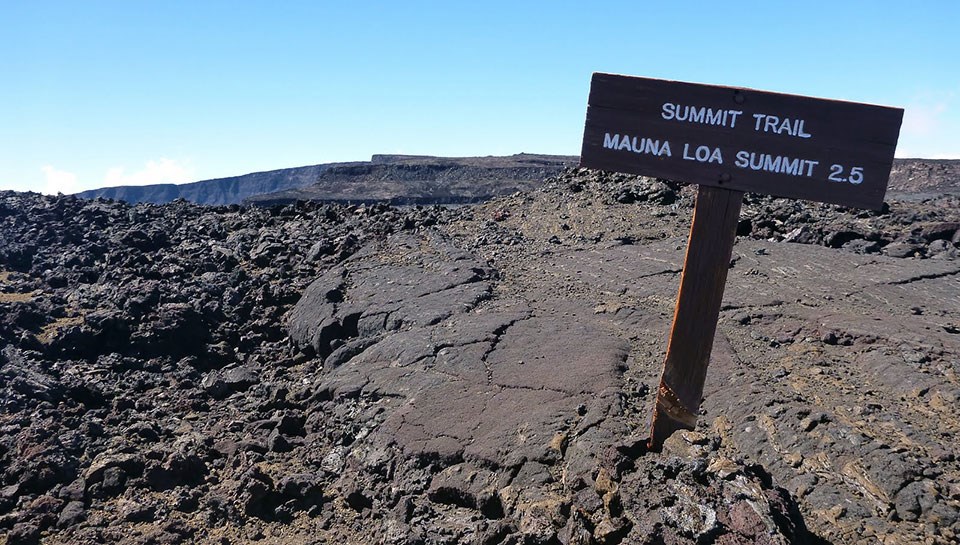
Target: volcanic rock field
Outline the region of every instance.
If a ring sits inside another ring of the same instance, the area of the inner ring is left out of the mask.
[[[0,191],[0,544],[194,543],[577,544],[957,543],[960,535],[960,198],[953,196],[893,200],[879,213],[747,195],[742,211],[697,429],[672,435],[660,453],[647,451],[649,423],[683,262],[696,188],[647,178],[568,168],[535,190],[457,208],[301,203],[269,207],[208,207],[177,201],[161,206]]]

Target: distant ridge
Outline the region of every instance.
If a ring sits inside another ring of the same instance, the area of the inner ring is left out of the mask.
[[[393,154],[376,154],[368,161],[329,163],[275,170],[182,184],[164,184],[108,187],[76,193],[81,198],[105,198],[135,203],[143,202],[161,204],[180,198],[199,204],[216,205],[242,204],[269,205],[304,200],[363,203],[384,202],[395,204],[449,204],[477,202],[516,191],[532,189],[564,168],[578,164],[579,157],[520,153],[510,156],[464,157],[443,157]],[[960,160],[911,159],[895,159],[888,191],[901,197],[922,197],[948,193],[960,193]]]
[[[92,199],[99,197],[135,203],[143,202],[161,204],[181,198],[198,204],[217,205],[238,204],[250,196],[280,191],[311,184],[326,170],[333,167],[365,163],[330,163],[260,172],[231,177],[200,181],[183,184],[159,184],[139,186],[119,186],[96,189],[77,193],[79,197]]]
[[[316,200],[336,202],[387,202],[395,204],[440,204],[477,202],[516,191],[535,188],[548,177],[578,162],[578,157],[529,154],[519,154],[510,156],[466,157],[459,158],[388,154],[376,154],[369,161],[330,163],[276,170],[182,184],[164,184],[109,187],[76,193],[81,198],[105,198],[135,203],[143,202],[161,204],[180,198],[199,204],[214,205],[248,204],[267,205],[304,200]]]
[[[320,174],[313,184],[282,191],[252,196],[244,200],[245,204],[262,205],[286,204],[300,200],[359,203],[383,202],[398,205],[427,204],[460,204],[480,202],[519,191],[530,190],[540,186],[547,178],[578,162],[579,157],[525,154],[507,156],[449,158],[399,155],[373,155],[371,162],[331,167]]]
[[[930,159],[908,158],[906,159],[895,159],[892,167],[888,192],[898,197],[926,198],[944,194],[960,194],[960,159]]]

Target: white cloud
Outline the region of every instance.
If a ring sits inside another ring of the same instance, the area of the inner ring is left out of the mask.
[[[960,112],[958,112],[958,93],[953,91],[928,91],[915,96],[905,108],[896,157],[937,158],[960,158]]]
[[[124,167],[113,167],[108,169],[104,181],[104,186],[136,185],[143,185],[172,183],[176,184],[192,181],[194,176],[193,168],[168,158],[161,158],[157,160],[149,160],[143,169],[127,174]]]
[[[46,194],[55,194],[59,193],[68,194],[79,191],[77,176],[73,173],[57,169],[50,165],[44,165],[41,169],[45,177],[45,182],[40,192]]]
[[[939,129],[942,123],[942,116],[947,111],[948,107],[946,102],[936,102],[938,103],[928,104],[920,103],[912,104],[905,108],[901,132],[905,135],[923,137],[936,133]]]
[[[35,181],[16,184],[4,184],[12,186],[0,188],[22,191],[36,191],[51,195],[59,193],[70,194],[102,187],[125,185],[141,185],[171,183],[183,183],[195,180],[195,172],[189,164],[166,158],[147,161],[142,169],[129,173],[121,166],[109,168],[100,182],[95,181],[97,176],[84,176],[85,182],[80,182],[80,176],[73,172],[59,169],[51,165],[45,165],[40,168],[43,178],[40,182]]]

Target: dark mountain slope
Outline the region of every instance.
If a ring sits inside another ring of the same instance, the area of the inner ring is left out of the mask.
[[[455,204],[479,202],[518,191],[535,189],[549,176],[555,175],[566,166],[576,165],[578,157],[522,154],[506,157],[443,158],[406,156],[375,156],[371,162],[333,167],[321,173],[314,184],[284,191],[254,196],[245,200],[247,204],[263,205],[284,204],[302,200],[337,202],[388,202],[394,204]]]
[[[81,192],[76,195],[83,198],[94,198],[101,197],[133,203],[147,203],[162,204],[181,198],[198,204],[219,205],[237,204],[249,196],[284,190],[309,184],[323,172],[331,167],[363,163],[331,163],[254,173],[239,176],[208,180],[184,184],[161,184],[141,186],[122,186],[103,188]]]
[[[533,189],[549,176],[577,162],[577,157],[520,154],[506,157],[450,158],[401,155],[374,155],[369,162],[330,163],[276,170],[183,184],[161,184],[142,186],[119,186],[86,191],[76,194],[84,199],[101,197],[128,202],[162,204],[181,198],[198,204],[217,205],[239,204],[247,199],[259,204],[304,200],[353,201],[382,201],[420,203],[473,202],[523,189]]]
[[[954,159],[912,159],[896,159],[893,165],[888,191],[899,198],[919,199],[933,197],[946,193],[953,194],[960,193],[960,160]]]

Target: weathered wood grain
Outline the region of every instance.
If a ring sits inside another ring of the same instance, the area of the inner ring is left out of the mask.
[[[667,437],[678,429],[694,429],[699,408],[734,241],[743,196],[743,192],[700,186],[698,193],[664,366],[658,391],[651,432],[650,445],[653,450],[659,450]]]

